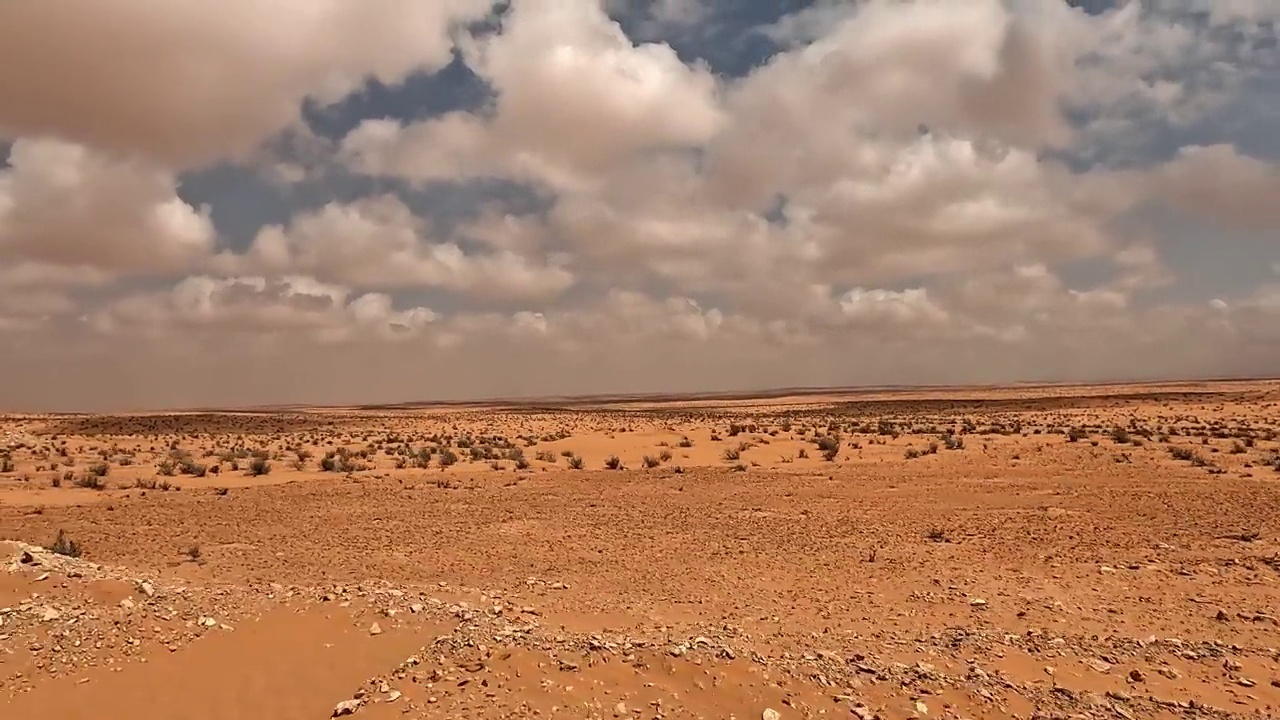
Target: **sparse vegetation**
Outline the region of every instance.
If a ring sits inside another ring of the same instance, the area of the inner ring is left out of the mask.
[[[822,455],[823,459],[828,462],[834,462],[840,451],[840,439],[837,435],[830,434],[819,437],[816,441],[817,446]]]
[[[1194,450],[1181,446],[1173,446],[1169,448],[1170,455],[1176,460],[1190,462],[1193,466],[1200,467],[1210,466],[1210,462]]]
[[[80,557],[82,553],[82,549],[79,543],[69,537],[62,529],[58,530],[55,540],[45,548],[56,554],[68,557],[76,558]]]
[[[92,473],[87,473],[76,478],[74,482],[75,487],[100,491],[105,490],[107,486],[100,476]]]

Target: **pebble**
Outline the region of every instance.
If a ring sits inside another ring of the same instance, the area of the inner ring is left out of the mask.
[[[379,624],[374,622],[369,629],[369,635],[376,636],[382,634],[383,631]]]
[[[762,720],[781,720],[781,714],[777,710],[770,708],[765,708],[762,714]]]

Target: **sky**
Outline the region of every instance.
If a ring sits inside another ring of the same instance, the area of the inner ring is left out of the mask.
[[[336,404],[625,392],[687,392],[823,386],[1125,380],[1280,374],[1280,0],[221,0],[7,0],[0,16],[0,409],[98,411],[293,403]]]

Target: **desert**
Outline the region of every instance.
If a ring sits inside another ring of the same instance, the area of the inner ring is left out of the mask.
[[[758,397],[619,397],[565,401],[116,415],[9,415],[1,485],[0,704],[8,718],[154,717],[565,718],[1252,718],[1280,714],[1280,539],[1280,381],[809,392]]]
[[[0,720],[1280,720],[1280,0],[0,0]]]

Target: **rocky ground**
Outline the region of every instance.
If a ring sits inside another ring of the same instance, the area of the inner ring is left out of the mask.
[[[617,718],[1280,718],[1280,474],[1272,458],[1280,448],[1280,392],[1268,383],[1183,388],[1063,389],[868,401],[813,397],[710,407],[664,404],[536,411],[432,409],[116,418],[10,418],[0,506],[0,634],[0,709],[5,717],[94,718]],[[161,472],[169,459],[223,465],[217,476]],[[339,448],[361,466],[325,471],[320,462]],[[246,469],[259,448],[276,469],[253,476]],[[431,443],[433,463],[401,462]],[[440,467],[447,447],[462,459]],[[585,460],[572,470],[566,450]]]

